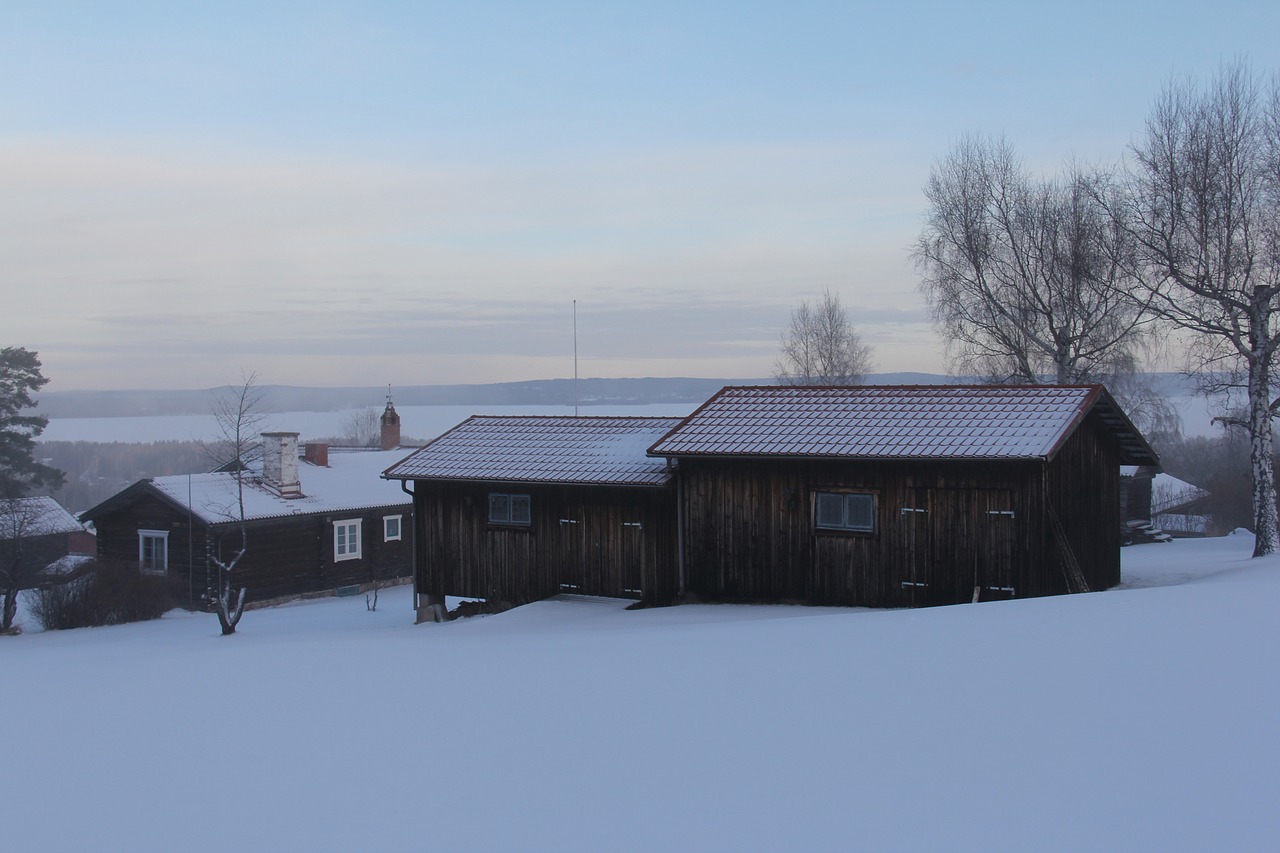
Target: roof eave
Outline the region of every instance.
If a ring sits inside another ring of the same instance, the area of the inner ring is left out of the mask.
[[[387,479],[397,479],[402,481],[504,485],[549,485],[626,487],[639,488],[662,488],[670,485],[672,478],[668,475],[660,482],[642,482],[611,480],[580,480],[474,477],[416,476],[415,475],[387,476]]]

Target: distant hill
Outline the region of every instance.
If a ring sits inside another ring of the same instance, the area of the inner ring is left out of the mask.
[[[220,389],[157,391],[142,390],[45,392],[39,395],[39,413],[52,418],[123,417],[209,414],[214,397]],[[403,406],[446,405],[572,405],[575,398],[574,380],[568,378],[505,383],[407,386],[392,388],[394,403]],[[590,378],[577,382],[578,401],[582,406],[700,402],[725,385],[773,384],[773,379],[743,379],[664,377],[614,379]],[[384,406],[386,386],[354,387],[312,387],[264,385],[264,412],[324,412]],[[940,374],[902,372],[870,374],[868,384],[926,385],[962,381]],[[1184,382],[1178,374],[1159,374],[1159,387],[1174,395]]]

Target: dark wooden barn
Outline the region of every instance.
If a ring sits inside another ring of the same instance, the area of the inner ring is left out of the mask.
[[[1102,387],[820,387],[726,387],[652,446],[650,452],[676,466],[683,546],[680,592],[712,599],[782,601],[885,607],[932,605],[1104,589],[1120,583],[1120,465],[1158,465],[1154,452]]]
[[[339,449],[320,444],[305,445],[305,458],[299,459],[297,433],[267,433],[263,435],[263,451],[243,477],[247,551],[236,569],[235,584],[246,588],[248,602],[298,595],[409,575],[412,565],[410,496],[378,475],[391,463],[406,456],[408,449]],[[135,563],[144,572],[171,577],[175,594],[196,604],[216,585],[216,568],[209,555],[219,553],[228,559],[240,545],[239,515],[235,474],[227,470],[214,473],[160,477],[139,481],[81,515],[97,529],[99,559]]]
[[[411,482],[417,535],[415,589],[421,614],[439,618],[446,594],[522,603],[564,592],[651,600],[670,600],[677,592],[677,511],[671,471],[665,461],[647,456],[646,448],[679,422],[678,418],[476,416],[468,419],[385,472],[385,478]]]

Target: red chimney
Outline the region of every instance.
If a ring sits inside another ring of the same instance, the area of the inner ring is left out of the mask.
[[[323,467],[328,467],[328,444],[319,442],[309,442],[304,445],[304,457],[305,461],[314,466]]]

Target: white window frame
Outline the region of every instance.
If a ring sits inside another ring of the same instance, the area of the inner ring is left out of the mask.
[[[362,553],[361,518],[338,520],[333,522],[334,542],[334,562],[349,560],[361,559]]]
[[[384,542],[394,541],[398,541],[402,539],[403,528],[402,515],[389,515],[383,517],[384,537]],[[393,522],[395,523],[395,532],[393,536],[389,529],[389,525]]]
[[[878,508],[877,494],[872,491],[843,491],[819,490],[814,492],[814,526],[817,531],[860,534],[874,534],[876,530],[876,520]],[[836,524],[820,522],[820,505],[824,497],[839,498],[842,520]],[[851,519],[849,501],[855,499],[866,499],[870,501],[869,523],[865,525],[854,523]]]
[[[144,574],[163,575],[168,573],[168,547],[169,531],[146,529],[138,529],[139,547],[139,570]],[[146,540],[160,540],[163,551],[159,558],[160,566],[148,566],[146,556]]]

